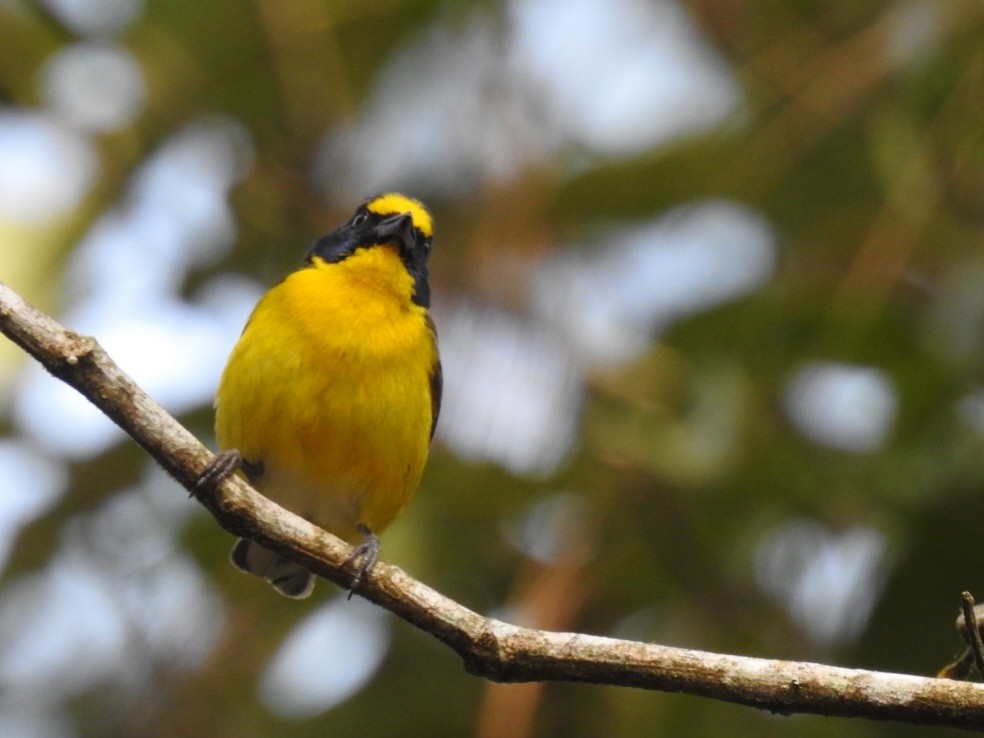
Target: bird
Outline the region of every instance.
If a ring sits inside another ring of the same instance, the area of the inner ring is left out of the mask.
[[[348,596],[371,573],[379,554],[379,534],[403,511],[421,480],[440,411],[443,377],[435,326],[430,314],[428,263],[433,237],[433,216],[419,200],[392,191],[365,200],[346,223],[312,243],[299,268],[269,290],[255,306],[221,376],[215,400],[215,438],[220,451],[199,478],[199,489],[211,488],[233,473],[241,473],[261,494],[354,545],[348,562],[360,562]],[[248,539],[238,539],[230,556],[236,568],[266,580],[278,593],[297,600],[310,596],[315,577],[308,569]]]

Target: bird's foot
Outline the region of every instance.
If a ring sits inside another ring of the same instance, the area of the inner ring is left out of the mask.
[[[378,537],[365,525],[361,523],[356,527],[363,536],[363,541],[353,548],[345,562],[346,566],[358,560],[359,564],[354,578],[349,587],[348,600],[352,597],[355,591],[371,572],[377,562],[381,545]]]
[[[252,463],[244,459],[241,453],[236,449],[227,449],[217,454],[212,460],[199,477],[190,496],[198,497],[201,493],[211,493],[225,480],[241,469],[246,473],[247,477],[251,482],[255,482],[262,472],[262,465]]]

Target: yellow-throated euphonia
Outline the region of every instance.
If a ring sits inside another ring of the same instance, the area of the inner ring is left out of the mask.
[[[399,515],[420,482],[440,407],[443,380],[435,329],[429,313],[428,259],[434,234],[431,214],[417,199],[390,192],[365,201],[346,224],[316,241],[306,253],[303,266],[263,295],[249,319],[223,373],[216,399],[216,438],[222,452],[203,477],[213,483],[240,467],[258,491],[304,518],[350,542],[361,541],[350,558],[362,560],[354,586],[374,565],[379,547],[377,535]],[[231,558],[237,568],[265,579],[282,595],[305,598],[313,590],[313,575],[304,567],[243,538],[234,545]]]

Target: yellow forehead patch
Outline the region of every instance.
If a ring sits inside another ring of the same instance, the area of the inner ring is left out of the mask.
[[[366,205],[367,209],[379,215],[393,215],[403,213],[410,213],[415,227],[426,237],[431,237],[433,232],[433,223],[431,214],[423,204],[417,200],[398,193],[387,193],[371,199]]]

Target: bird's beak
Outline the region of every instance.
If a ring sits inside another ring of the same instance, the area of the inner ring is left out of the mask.
[[[377,239],[381,243],[397,240],[402,249],[409,248],[413,241],[413,219],[411,213],[402,213],[388,218],[380,222],[376,227],[375,231]]]

